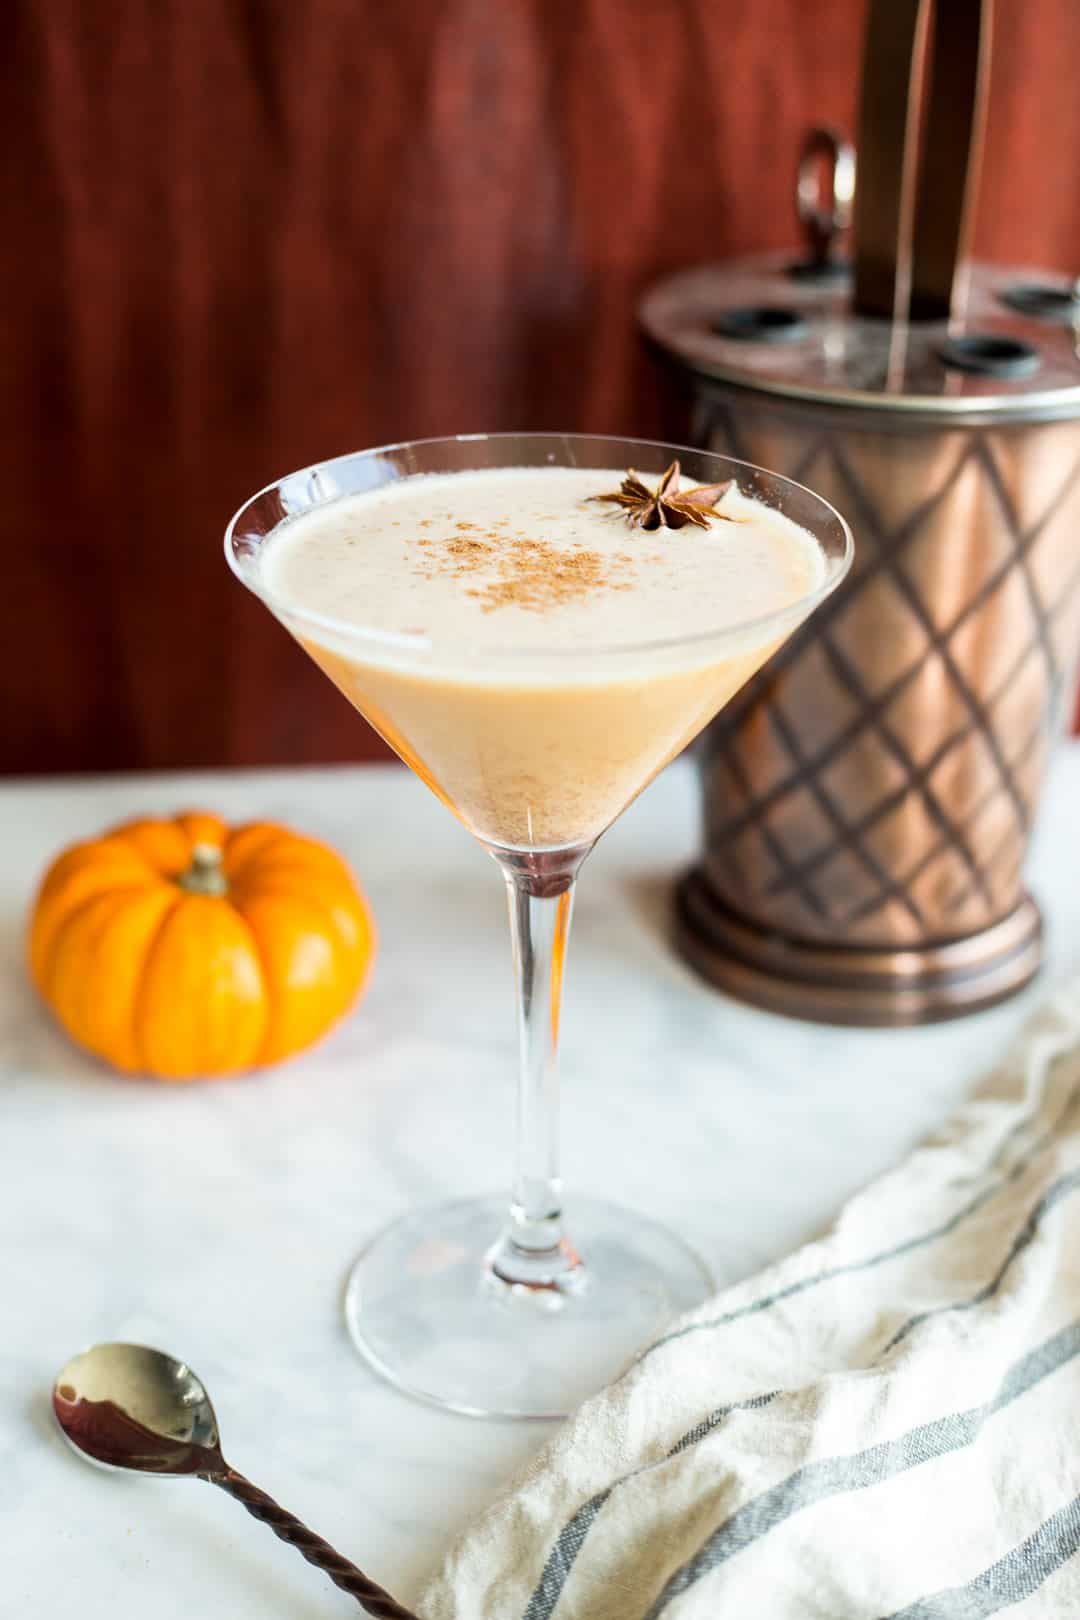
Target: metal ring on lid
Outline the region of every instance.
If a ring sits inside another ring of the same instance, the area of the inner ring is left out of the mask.
[[[1041,364],[1038,350],[1034,346],[1019,339],[1000,335],[975,333],[949,338],[938,347],[938,354],[944,364],[953,369],[1000,377],[1031,376]]]
[[[807,239],[809,256],[788,266],[788,274],[795,279],[815,283],[835,283],[846,279],[850,273],[848,264],[834,257],[837,241],[850,227],[854,202],[856,165],[854,147],[832,128],[820,127],[809,132],[799,157],[796,184],[796,209]]]

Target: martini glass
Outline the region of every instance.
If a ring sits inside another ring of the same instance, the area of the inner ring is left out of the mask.
[[[258,493],[234,516],[225,539],[229,564],[425,783],[469,829],[500,867],[508,896],[519,1025],[516,1156],[509,1199],[477,1198],[409,1213],[376,1235],[357,1259],[346,1290],[346,1319],[355,1345],[383,1376],[415,1396],[472,1416],[561,1417],[615,1373],[671,1317],[700,1303],[711,1287],[706,1267],[676,1235],[638,1211],[582,1197],[565,1206],[559,1173],[557,1058],[561,993],[576,878],[586,856],[604,830],[844,577],[853,553],[848,525],[827,503],[800,485],[735,460],[693,450],[619,438],[506,434],[417,441],[344,456],[289,475]],[[437,634],[389,633],[302,609],[268,588],[259,551],[280,526],[326,504],[416,475],[500,468],[628,468],[658,478],[676,456],[687,479],[707,485],[734,477],[740,492],[780,512],[811,534],[824,562],[814,589],[751,622],[732,626],[718,611],[715,631],[632,644],[454,647]]]

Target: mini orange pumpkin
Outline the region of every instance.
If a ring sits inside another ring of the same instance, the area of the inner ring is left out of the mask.
[[[256,822],[230,829],[215,815],[194,812],[167,819],[135,820],[65,851],[49,868],[35,902],[30,933],[30,966],[35,985],[72,1039],[119,1069],[175,1080],[235,1072],[276,1062],[314,1042],[353,1003],[367,975],[376,945],[371,911],[341,858],[325,846],[272,823]]]

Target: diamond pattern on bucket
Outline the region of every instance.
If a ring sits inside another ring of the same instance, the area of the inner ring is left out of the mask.
[[[1080,639],[1080,424],[1074,421],[997,427],[920,430],[844,428],[804,410],[719,398],[697,401],[694,441],[769,467],[807,484],[847,516],[856,538],[856,564],[849,579],[712,724],[701,745],[706,784],[706,882],[721,901],[758,927],[809,943],[894,948],[964,938],[1000,921],[1020,902],[1022,864],[1049,749],[1062,724]]]

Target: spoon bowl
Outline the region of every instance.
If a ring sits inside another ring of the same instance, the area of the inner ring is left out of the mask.
[[[224,1470],[216,1417],[203,1383],[185,1362],[146,1346],[106,1342],[76,1356],[60,1371],[53,1388],[53,1410],[62,1432],[70,1444],[96,1466],[162,1474],[214,1473],[216,1467]]]

